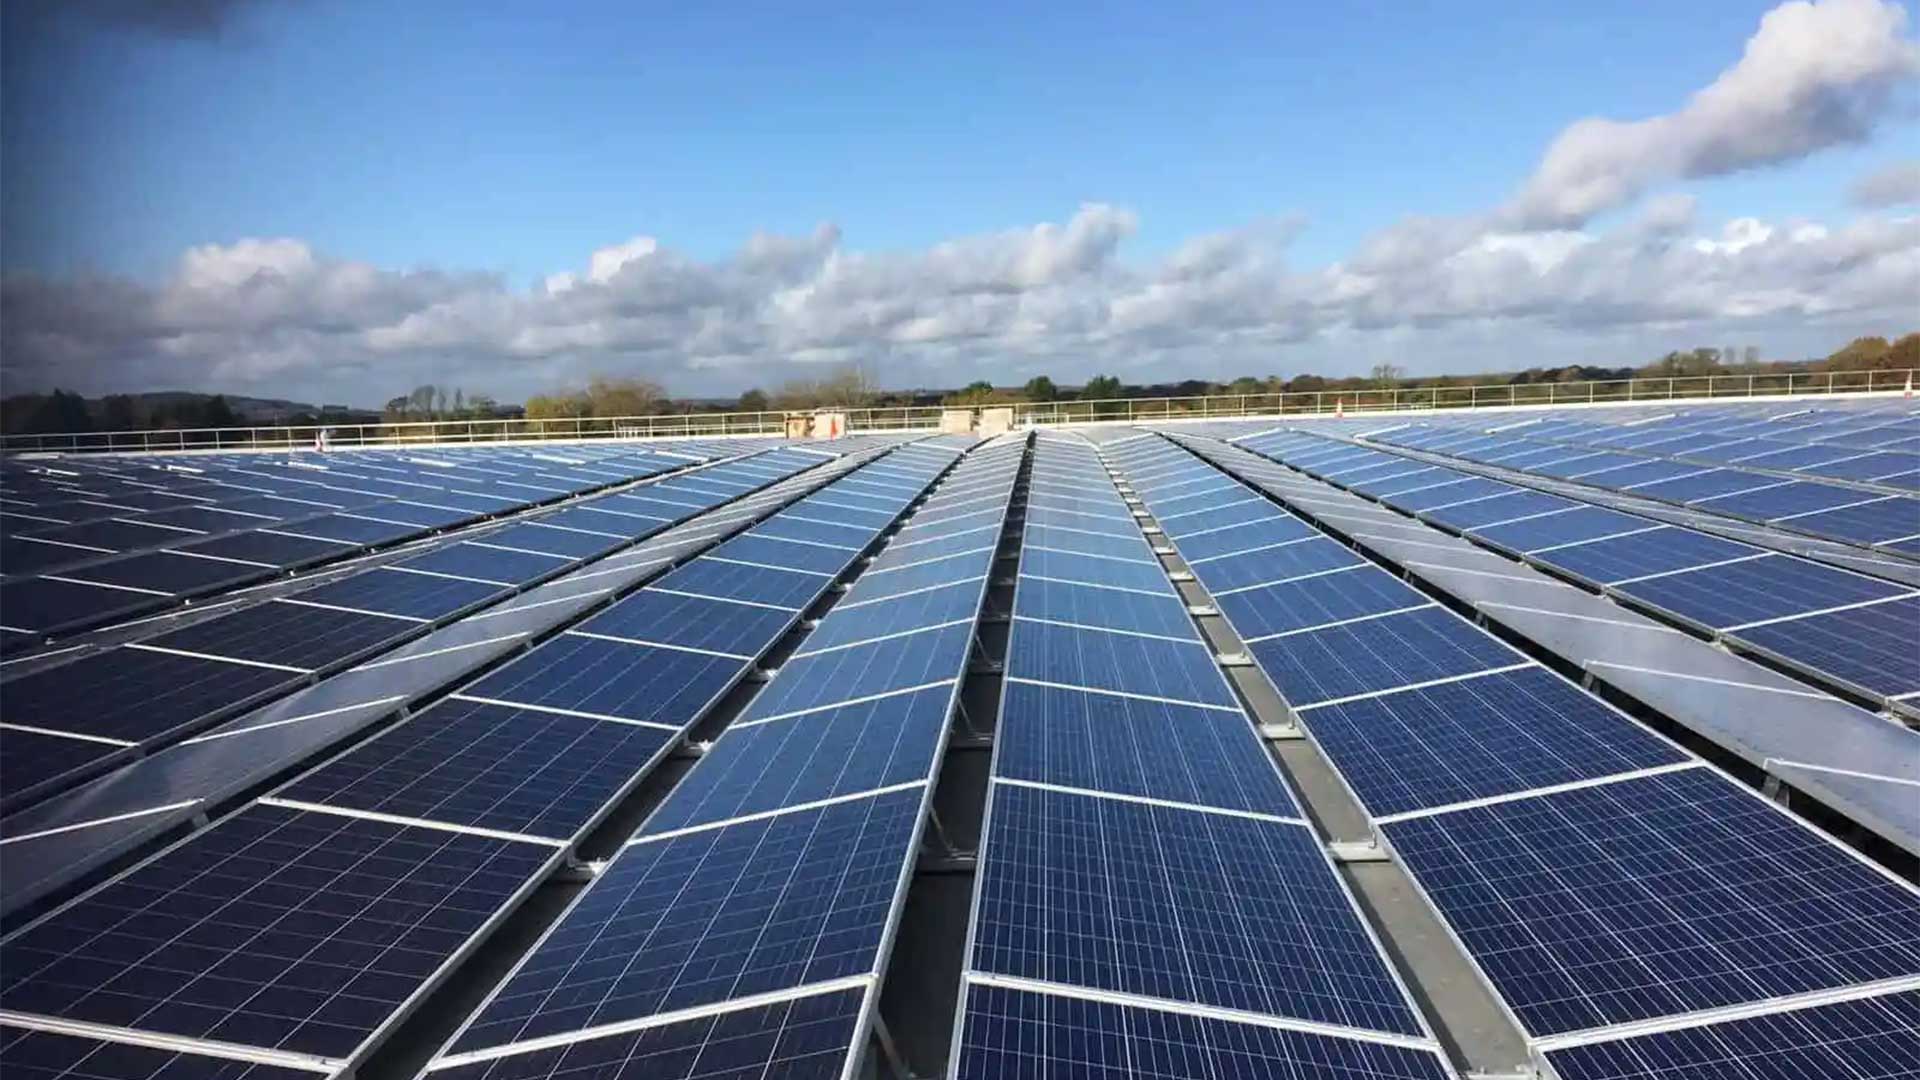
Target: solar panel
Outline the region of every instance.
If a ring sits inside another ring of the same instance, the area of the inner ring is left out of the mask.
[[[973,985],[967,989],[965,1021],[954,1074],[961,1080],[990,1080],[1014,1076],[1050,1080],[1078,1078],[1136,1078],[1140,1080],[1189,1080],[1194,1077],[1312,1077],[1333,1080],[1437,1080],[1452,1075],[1434,1050],[1226,1020],[1181,1012],[988,985]]]
[[[1845,1077],[1854,1080],[1896,1080],[1920,1072],[1920,993],[1908,991],[1648,1034],[1551,1050],[1546,1056],[1561,1080],[1668,1080],[1704,1076],[1738,1077],[1742,1080],[1802,1080],[1813,1077]]]
[[[747,606],[720,600],[643,589],[620,600],[577,626],[581,632],[716,652],[744,654],[756,652],[778,636],[793,620],[792,612]]]
[[[1295,710],[1425,682],[1511,668],[1525,661],[1518,653],[1443,608],[1425,607],[1256,641],[1248,649]]]
[[[972,967],[989,973],[1356,1027],[1419,1034],[1419,1023],[1328,866],[1310,830],[1296,822],[1167,806],[1027,787],[1000,780],[990,796],[993,848],[982,866]]]
[[[1686,754],[1545,669],[1536,667],[1398,692],[1316,709],[1310,718],[1313,734],[1369,813],[1377,817],[1616,774],[1688,760]]]
[[[1725,629],[1753,622],[1797,615],[1843,605],[1889,598],[1909,591],[1885,582],[1784,555],[1768,554],[1756,558],[1621,584],[1618,591],[1683,617],[1716,629]]]
[[[464,691],[475,697],[535,707],[566,709],[595,715],[679,727],[689,722],[741,675],[748,657],[715,655],[605,639],[567,631],[479,681]]]
[[[1910,595],[1829,613],[1807,615],[1738,630],[1739,639],[1876,693],[1891,696],[1909,694],[1920,687],[1920,598]]]
[[[642,836],[627,847],[535,950],[450,1048],[455,1054],[869,971],[901,872],[901,857],[917,825],[923,791],[914,788],[659,838]]]
[[[1007,672],[1010,680],[1037,682],[1237,710],[1235,698],[1220,677],[1212,651],[1196,640],[1177,641],[1120,633],[1091,631],[1078,627],[1025,620],[1011,640],[1007,658]]]
[[[1006,688],[1002,711],[1026,721],[1001,728],[996,766],[999,776],[1077,789],[1292,817],[1301,815],[1244,717],[1233,713],[1075,690],[1015,683]]]
[[[578,832],[674,739],[674,730],[482,703],[455,697],[442,702],[282,788],[279,798],[561,840]]]
[[[11,1078],[30,1080],[310,1080],[318,1074],[312,1070],[128,1044],[27,1028],[0,1026],[0,1068]]]
[[[866,997],[861,990],[840,990],[713,1014],[686,1021],[646,1027],[601,1038],[580,1040],[506,1056],[451,1059],[436,1065],[429,1075],[439,1080],[526,1080],[548,1077],[613,1077],[652,1080],[692,1080],[728,1076],[775,1076],[797,1080],[836,1080],[841,1077]]]
[[[341,816],[258,806],[232,817],[0,942],[0,1005],[16,1012],[336,1058],[347,1057],[555,854],[549,847]]]
[[[1533,1036],[1547,1035],[1920,974],[1920,896],[1709,768],[1697,767],[1387,823],[1383,833],[1498,991]]]
[[[269,601],[147,639],[143,645],[257,663],[278,664],[316,670],[349,660],[418,630],[418,621],[375,614],[336,610],[305,604]]]

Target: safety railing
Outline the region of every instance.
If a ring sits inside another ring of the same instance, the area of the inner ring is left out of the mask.
[[[1595,381],[1485,384],[1012,403],[1016,426],[1105,421],[1138,422],[1259,416],[1654,401],[1708,398],[1752,398],[1903,390],[1913,384],[1920,369],[1885,369],[1872,371],[1684,376]],[[753,435],[781,434],[789,418],[810,412],[764,411],[637,416],[442,420],[0,435],[0,449],[9,452],[135,452],[197,450],[294,449],[315,447],[323,432],[330,447]],[[938,429],[945,406],[835,407],[846,415],[848,432]]]

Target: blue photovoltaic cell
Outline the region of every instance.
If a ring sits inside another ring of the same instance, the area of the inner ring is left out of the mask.
[[[795,610],[803,608],[825,589],[831,578],[817,574],[745,566],[698,558],[676,569],[658,582],[658,587],[718,598],[731,599]]]
[[[1584,477],[1607,470],[1622,469],[1641,463],[1644,459],[1616,453],[1581,451],[1580,456],[1538,466],[1532,471],[1559,478]],[[1599,482],[1608,483],[1603,474]]]
[[[313,1080],[318,1074],[305,1070],[175,1051],[7,1026],[0,1028],[0,1071],[11,1080]]]
[[[737,725],[726,732],[646,823],[644,834],[653,834],[926,778],[944,729],[955,690],[950,685],[761,724]]]
[[[1563,548],[1536,556],[1542,563],[1600,584],[1610,584],[1632,578],[1674,571],[1759,553],[1754,547],[1685,529],[1668,527],[1626,536],[1609,538]]]
[[[1182,530],[1169,536],[1177,539],[1177,547],[1187,561],[1205,560],[1266,547],[1315,535],[1314,529],[1292,516],[1280,515],[1245,527],[1195,535]]]
[[[1702,767],[1391,823],[1382,827],[1397,853],[1529,1031],[1539,1036],[1920,974],[1920,897],[1828,839],[1710,768]]]
[[[1902,498],[1891,498],[1885,500],[1834,509],[1783,523],[1787,526],[1825,536],[1868,544],[1920,534],[1920,501]]]
[[[1364,1028],[1418,1034],[1420,1026],[1309,830],[1304,825],[1001,784],[992,789],[993,848],[982,865],[972,967],[979,971]]]
[[[977,578],[951,585],[917,592],[854,607],[836,607],[833,612],[839,617],[826,619],[806,640],[805,649],[821,650],[855,642],[974,617],[980,606],[983,582]]]
[[[1168,584],[1165,572],[1158,562],[1124,561],[1118,559],[1063,553],[1036,548],[1030,542],[1023,545],[1020,555],[1020,570],[1024,574],[1079,583],[1161,592],[1166,591]]]
[[[839,1080],[854,1041],[866,991],[856,989],[804,997],[606,1037],[569,1042],[559,1046],[432,1072],[436,1080],[582,1080],[589,1077],[607,1080],[703,1080],[765,1078],[784,1080]]]
[[[293,598],[312,602],[426,619],[444,618],[502,593],[501,586],[420,574],[411,574],[392,569],[378,568],[293,594]]]
[[[791,658],[752,704],[748,717],[773,716],[870,695],[957,678],[975,628],[971,621],[962,624]]]
[[[1152,696],[1179,701],[1235,707],[1235,699],[1219,673],[1211,650],[1200,643],[1146,638],[1127,634],[1088,630],[1024,621],[1010,643],[1006,666],[1009,676],[1079,687]]]
[[[390,617],[286,603],[270,602],[238,610],[145,640],[147,645],[257,662],[320,669],[364,653],[419,629],[418,623]]]
[[[121,647],[107,650],[56,667],[41,669],[0,684],[0,715],[12,723],[137,742],[302,681],[302,674]]]
[[[339,557],[355,550],[353,545],[250,530],[181,546],[181,551],[218,557],[266,563],[281,567],[293,567],[317,560]]]
[[[4,753],[0,753],[0,791],[10,798],[21,795],[42,784],[57,781],[76,770],[86,769],[129,751],[125,748],[92,740],[74,739],[21,730],[0,730],[0,746],[4,746]]]
[[[427,554],[406,559],[395,565],[411,569],[508,584],[519,584],[531,581],[569,565],[568,559],[481,547],[471,543],[456,543]]]
[[[1109,484],[1105,493],[1081,495],[1064,494],[1045,476],[1036,474],[1033,479],[1028,502],[1029,508],[1077,516],[1088,516],[1116,524],[1130,524],[1133,520],[1131,508],[1113,493]]]
[[[1076,625],[1197,640],[1193,624],[1184,604],[1170,591],[1163,597],[1021,577],[1018,582],[1015,599],[1016,614],[1025,619],[1039,619]]]
[[[845,570],[854,558],[854,553],[841,548],[799,543],[790,540],[749,533],[725,542],[710,552],[714,556],[790,569],[811,571],[819,574],[836,575]]]
[[[1721,629],[1849,604],[1895,596],[1906,590],[1872,578],[1785,555],[1771,554],[1747,561],[1699,569],[1619,586],[1620,592],[1711,627]]]
[[[1069,787],[1286,816],[1300,814],[1267,757],[1253,729],[1243,715],[1080,691],[1015,683],[1006,687],[998,730],[997,775]]]
[[[1823,614],[1803,617],[1738,631],[1738,638],[1880,695],[1897,696],[1920,690],[1920,613],[1920,598],[1909,597]]]
[[[67,571],[64,575],[83,580],[184,595],[223,586],[231,586],[272,573],[273,569],[217,560],[195,558],[166,551],[134,555]]]
[[[1513,550],[1527,551],[1621,534],[1653,526],[1656,522],[1597,507],[1581,507],[1567,511],[1520,522],[1471,530],[1473,537]]]
[[[1313,713],[1309,724],[1317,743],[1326,751],[1368,811],[1376,816],[1434,807],[1683,761],[1686,755],[1543,667],[1532,668],[1328,706]]]
[[[522,523],[476,538],[488,544],[520,548],[572,559],[582,559],[597,555],[623,543],[623,539],[557,528],[548,528],[536,523]]]
[[[448,699],[295,782],[279,794],[294,800],[565,840],[583,827],[674,737],[672,732],[660,729]]]
[[[967,989],[966,1014],[956,1071],[959,1080],[1000,1080],[1017,1077],[1033,1080],[1192,1080],[1197,1077],[1273,1078],[1280,1080],[1444,1080],[1451,1075],[1435,1052],[1186,1014],[976,984]]]
[[[552,858],[549,847],[333,815],[254,805],[0,943],[0,1006],[20,1012],[332,1057],[347,1057]]]
[[[452,1047],[459,1052],[749,996],[872,970],[919,816],[924,790],[917,788],[628,845],[507,981]]]
[[[1479,477],[1467,477],[1454,473],[1460,479],[1415,491],[1401,491],[1384,500],[1392,505],[1416,513],[1432,508],[1464,503],[1468,501],[1511,491],[1510,485]]]
[[[1425,517],[1456,530],[1467,530],[1537,514],[1541,514],[1578,505],[1566,499],[1540,492],[1515,488],[1506,494],[1427,511]]]
[[[1769,486],[1713,500],[1701,505],[1702,509],[1766,520],[1792,515],[1807,514],[1861,501],[1872,496],[1857,489],[1813,481],[1783,483],[1773,478],[1766,478]]]
[[[1454,470],[1433,466],[1427,466],[1396,474],[1390,477],[1355,484],[1354,489],[1379,497],[1389,496],[1398,491],[1427,487],[1458,475]]]
[[[784,512],[754,526],[755,535],[792,538],[818,544],[830,544],[845,548],[850,557],[871,543],[875,531],[871,528],[833,523],[827,519],[806,515],[810,520],[802,520]]]
[[[473,696],[681,726],[692,720],[745,670],[741,660],[562,634],[489,675],[465,690]]]
[[[1140,536],[1139,527],[1131,517],[1095,516],[1061,512],[1049,509],[1030,500],[1027,507],[1026,521],[1029,526],[1034,525],[1075,529],[1115,536],[1136,538]]]
[[[415,535],[421,530],[414,525],[383,520],[377,510],[365,516],[346,514],[333,514],[318,518],[304,520],[288,530],[307,536],[314,536],[359,545],[371,545],[384,544]]]
[[[1726,1077],[1738,1080],[1806,1080],[1830,1078],[1852,1080],[1905,1080],[1920,1074],[1920,992],[1910,992],[1846,1001],[1550,1051],[1547,1056],[1560,1080],[1690,1080],[1697,1077]]]
[[[743,655],[755,655],[771,644],[796,619],[792,612],[751,607],[729,602],[643,589],[619,601],[577,626],[579,631]]]
[[[1664,460],[1645,460],[1635,464],[1581,477],[1579,482],[1614,489],[1632,488],[1637,491],[1639,486],[1662,482],[1702,471],[1702,466]]]
[[[879,573],[869,569],[856,584],[847,602],[866,602],[985,576],[991,561],[991,553],[975,552],[967,554],[951,556],[911,566]]]
[[[1715,469],[1639,486],[1634,489],[1635,494],[1676,502],[1692,502],[1749,490],[1776,482],[1773,478],[1760,474],[1731,469]],[[1704,508],[1711,508],[1713,504],[1708,502]]]
[[[1524,659],[1505,645],[1445,609],[1430,607],[1252,643],[1248,648],[1291,706],[1298,708],[1329,700],[1511,665]]]
[[[1225,591],[1267,584],[1343,567],[1362,564],[1364,560],[1350,549],[1329,538],[1318,536],[1274,547],[1216,558],[1190,566],[1194,574],[1216,595]],[[1174,544],[1184,552],[1184,546],[1176,536]]]
[[[417,502],[391,501],[374,507],[367,515],[393,521],[400,521],[414,526],[418,529],[441,529],[468,522],[480,515],[480,511],[465,509],[454,509],[447,505],[427,505]],[[431,498],[440,499],[440,493],[435,493]]]
[[[1428,604],[1426,597],[1377,566],[1365,565],[1348,572],[1309,578],[1216,597],[1215,602],[1243,640]]]
[[[0,606],[8,625],[27,630],[50,631],[72,624],[84,624],[169,603],[171,599],[81,583],[40,578],[24,578],[0,584]]]
[[[1000,539],[998,509],[948,536],[940,536],[937,532],[917,533],[911,530],[903,531],[896,540],[876,558],[867,573],[969,553],[992,550]]]
[[[1162,521],[1162,527],[1172,535],[1178,535],[1239,527],[1284,515],[1282,511],[1269,501],[1249,491],[1242,502],[1216,509],[1176,517],[1171,526]]]

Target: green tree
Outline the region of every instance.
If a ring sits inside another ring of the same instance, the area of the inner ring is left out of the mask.
[[[205,404],[201,419],[202,426],[211,427],[230,427],[239,426],[242,422],[223,395],[216,395]]]
[[[1039,375],[1030,379],[1025,385],[1023,391],[1025,396],[1029,401],[1038,402],[1051,402],[1057,400],[1059,392],[1055,384],[1051,378],[1045,375]]]
[[[1123,386],[1118,378],[1106,375],[1097,375],[1087,380],[1078,395],[1079,399],[1090,401],[1116,399],[1125,396]]]
[[[1370,375],[1371,380],[1377,389],[1391,389],[1397,387],[1405,374],[1404,368],[1394,364],[1383,362],[1373,366]]]
[[[746,391],[740,395],[736,406],[739,411],[746,412],[763,412],[768,410],[770,403],[768,395],[757,387]]]

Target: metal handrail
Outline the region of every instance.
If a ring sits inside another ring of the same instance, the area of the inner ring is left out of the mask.
[[[1653,401],[1687,398],[1760,398],[1789,395],[1890,391],[1913,385],[1920,368],[1869,371],[1660,377],[1570,382],[1474,384],[1460,386],[1287,392],[1010,403],[1018,426],[1099,421],[1140,422],[1278,415]],[[332,447],[780,434],[788,418],[809,412],[761,411],[615,417],[442,420],[69,433],[0,435],[0,452],[137,452],[174,450],[298,449],[312,446],[323,429]],[[846,407],[848,432],[937,429],[946,406]]]

